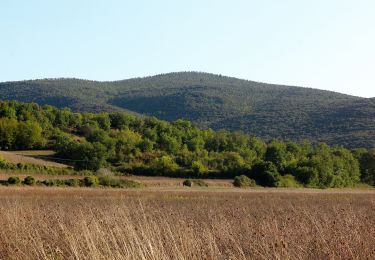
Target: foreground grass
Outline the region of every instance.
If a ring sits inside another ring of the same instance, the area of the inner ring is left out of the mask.
[[[143,189],[130,191],[101,189],[49,188],[10,188],[2,187],[0,191],[0,259],[330,259],[373,259],[375,252],[375,193],[371,191],[362,191],[270,190],[243,191],[239,189],[225,192],[196,190],[192,192],[185,189],[168,191]]]

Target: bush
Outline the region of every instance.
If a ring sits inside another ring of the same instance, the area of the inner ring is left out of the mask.
[[[45,180],[41,182],[43,184],[47,186],[65,186],[66,184],[65,180],[55,179],[48,179],[50,180]]]
[[[296,181],[296,180],[294,176],[289,174],[287,174],[281,177],[278,183],[278,187],[284,187],[297,188],[302,186]]]
[[[43,184],[47,186],[57,186],[56,180],[45,180],[40,182],[42,183],[40,184]]]
[[[241,176],[236,176],[234,179],[233,185],[236,187],[243,188],[251,187],[255,187],[256,185],[256,184],[255,180],[251,179],[248,177],[244,175],[239,175]]]
[[[101,168],[95,172],[95,175],[99,177],[113,176],[113,174],[110,169],[105,168]]]
[[[193,186],[193,182],[190,180],[188,179],[183,182],[183,186],[193,187],[191,186]]]
[[[8,169],[9,167],[8,163],[0,157],[0,169]]]
[[[121,183],[120,179],[115,177],[109,176],[102,176],[104,177],[100,177],[99,180],[100,185],[110,187],[121,187]]]
[[[201,187],[208,187],[208,184],[202,180],[192,180],[193,184]]]
[[[23,183],[26,185],[34,185],[36,182],[35,178],[32,176],[28,176],[24,179]]]
[[[8,181],[8,184],[14,185],[22,183],[21,182],[21,181],[19,177],[9,177],[7,183]]]
[[[76,187],[80,186],[81,183],[79,179],[67,179],[69,180],[65,180],[65,183],[67,186]]]
[[[83,176],[92,176],[93,172],[88,170],[82,170],[80,171],[73,171],[78,174],[76,175]]]
[[[100,182],[99,181],[98,177],[94,176],[86,176],[83,180],[83,182],[84,186],[89,187],[93,187],[98,186]]]

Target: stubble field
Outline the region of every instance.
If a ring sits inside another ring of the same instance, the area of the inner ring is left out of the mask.
[[[17,187],[1,187],[0,192],[0,259],[373,259],[375,255],[375,192],[369,191],[331,190],[327,191],[307,190],[277,190],[271,189],[251,190],[229,189],[161,189],[155,188],[130,190],[69,188]]]

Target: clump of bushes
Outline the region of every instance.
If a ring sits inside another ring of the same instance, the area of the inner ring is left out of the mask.
[[[95,187],[99,186],[117,188],[139,188],[144,186],[140,183],[135,181],[119,179],[119,178],[111,176],[103,176],[98,178],[97,176],[87,176],[83,179],[49,179],[41,181],[36,181],[33,176],[28,176],[21,182],[20,177],[10,177],[5,181],[0,181],[0,184],[7,185],[15,185],[19,184],[30,185],[44,185],[50,187],[58,187],[62,186],[77,187],[81,186],[84,187]]]
[[[19,177],[9,177],[7,183],[11,185],[17,185],[21,183],[21,181]]]
[[[84,186],[89,187],[95,187],[99,185],[100,183],[99,178],[96,176],[86,176],[83,180],[83,182]]]
[[[25,177],[25,178],[23,182],[25,185],[34,185],[36,182],[35,178],[32,176],[29,176]]]
[[[58,179],[48,179],[50,180],[45,180],[40,182],[40,184],[42,184],[46,186],[69,186],[74,187],[81,186],[81,181],[78,179],[68,179],[64,180]]]
[[[234,179],[233,185],[236,187],[242,188],[255,187],[256,185],[256,184],[255,180],[251,179],[245,175],[239,175],[241,176],[236,176]]]
[[[77,179],[67,179],[69,180],[65,180],[65,185],[72,187],[77,187],[81,185],[81,180]]]

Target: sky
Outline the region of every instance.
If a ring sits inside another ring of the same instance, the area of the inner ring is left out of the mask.
[[[11,81],[41,78],[70,77],[97,80],[117,80],[180,71],[201,71],[263,82],[325,89],[365,97],[375,97],[375,0],[225,0],[131,0],[0,0],[0,81]]]

